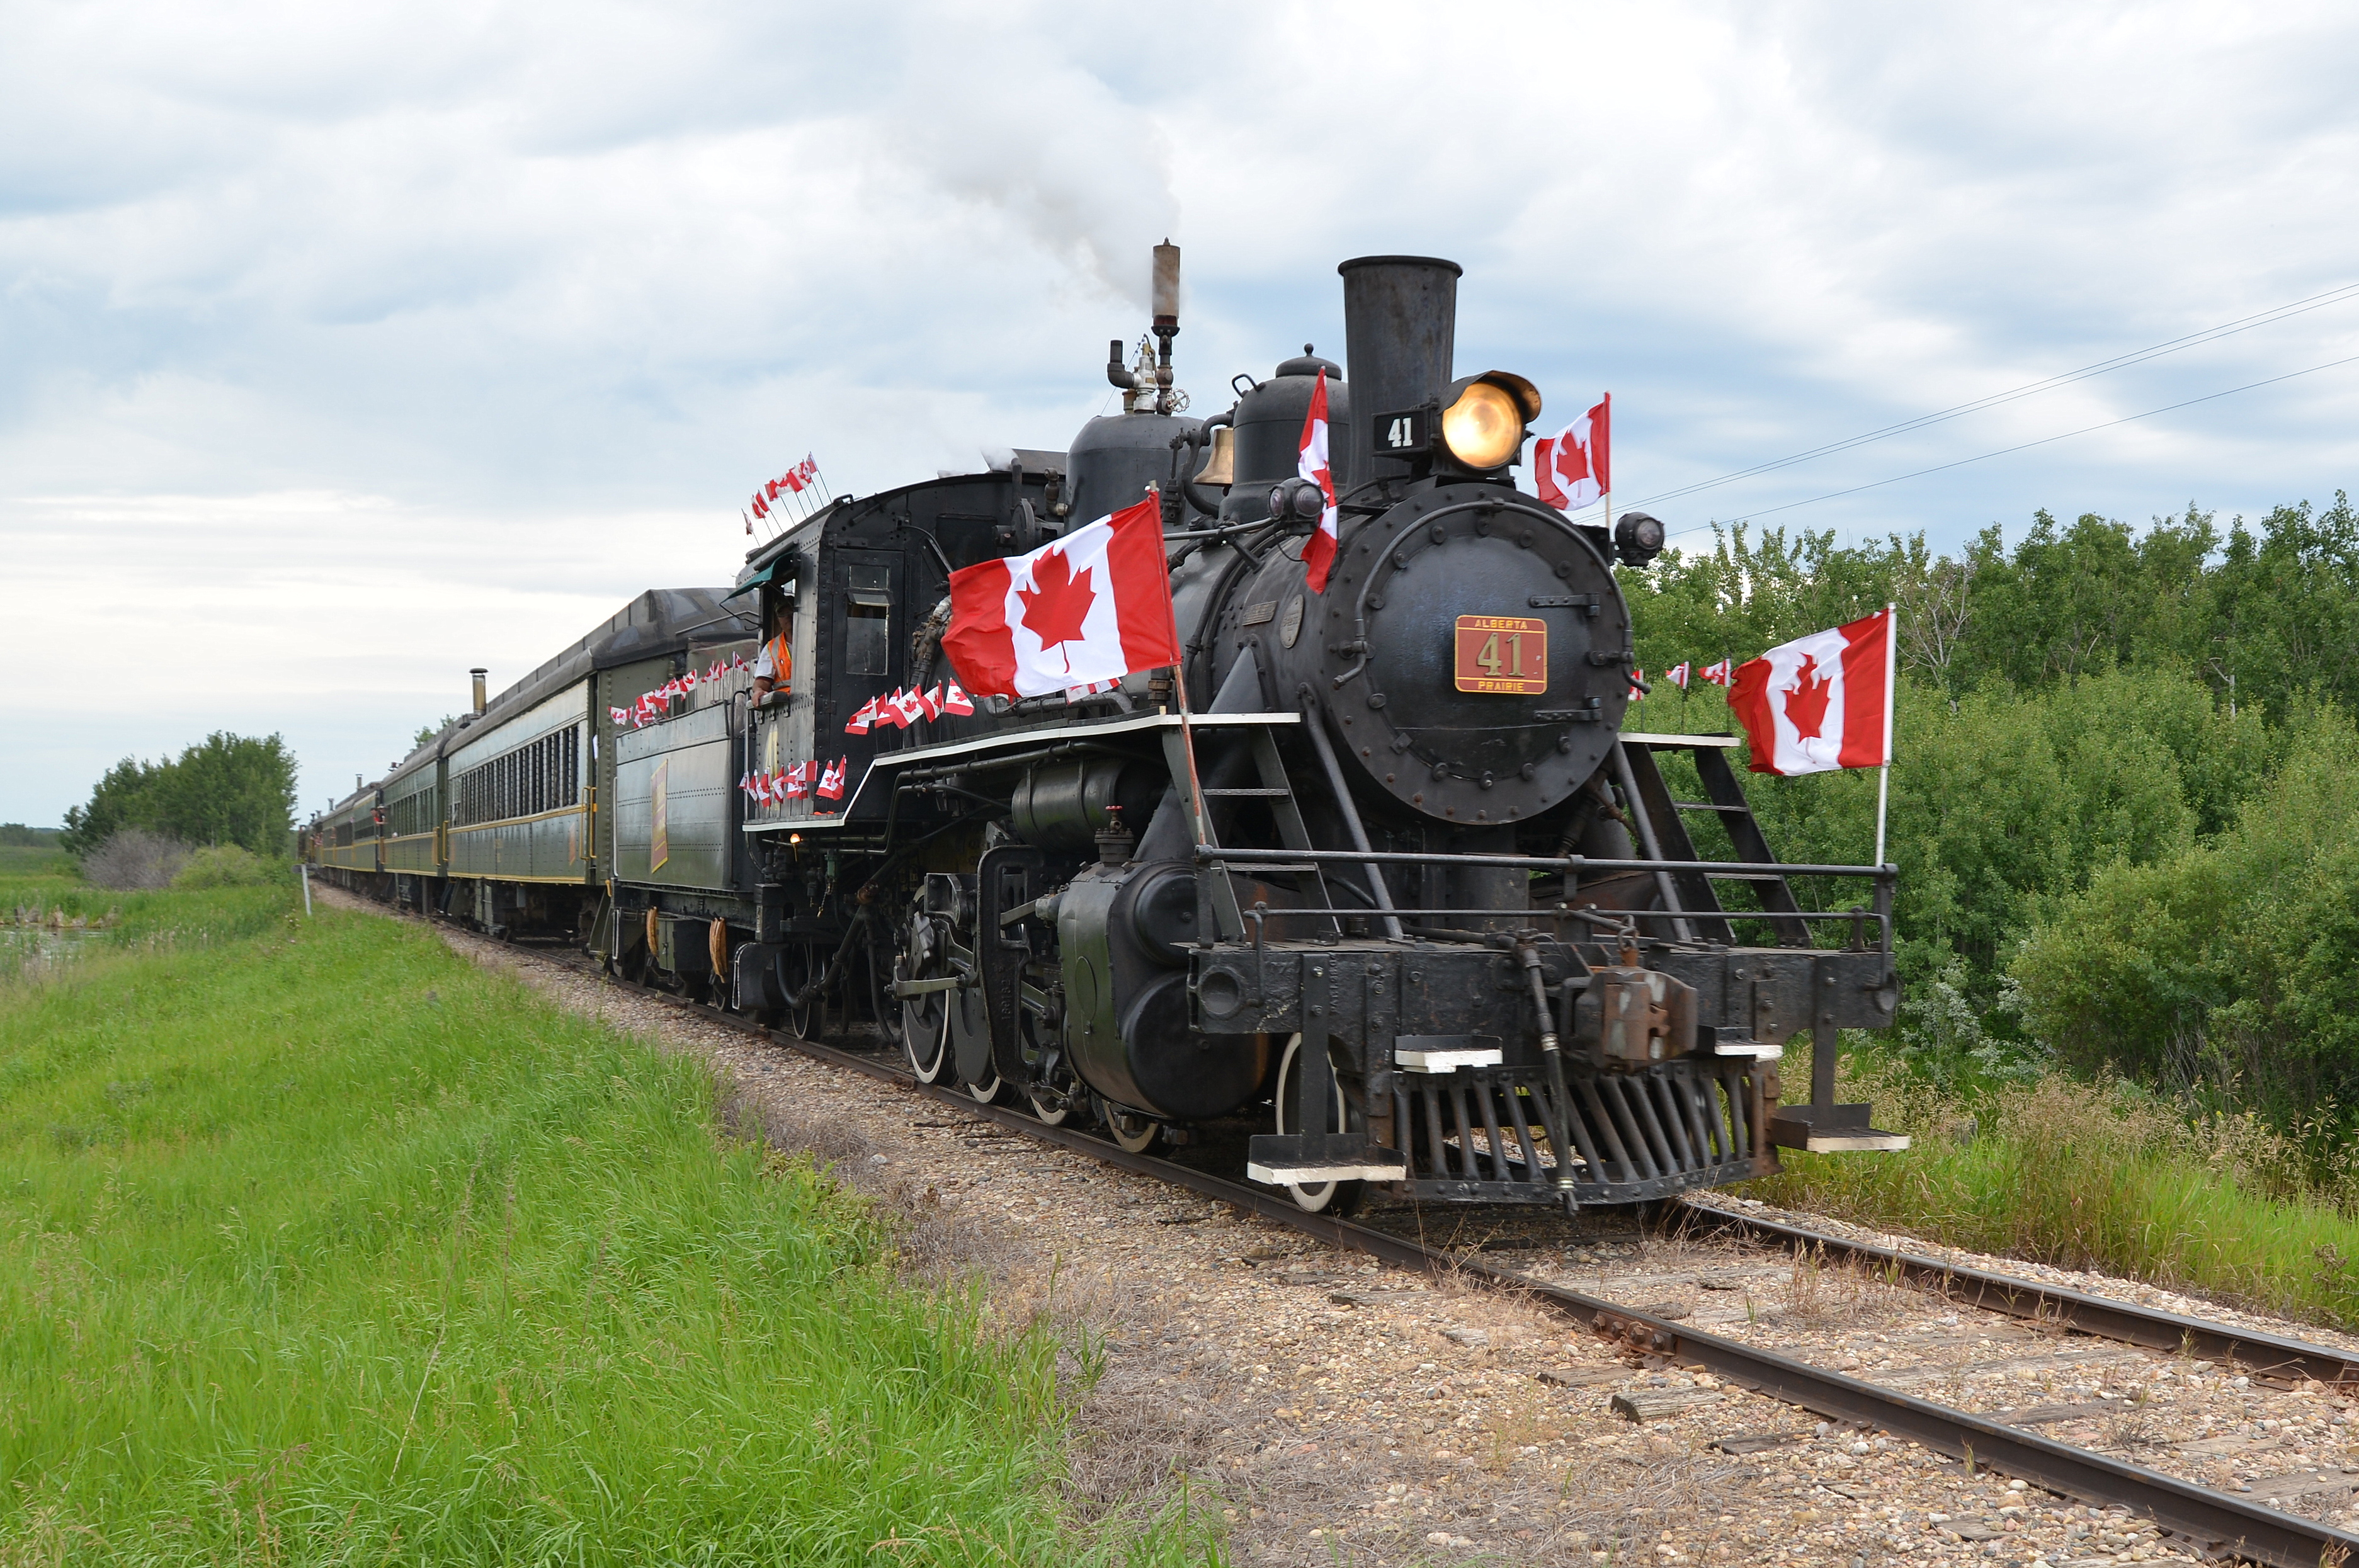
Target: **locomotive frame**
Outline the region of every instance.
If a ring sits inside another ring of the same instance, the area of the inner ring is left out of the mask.
[[[1892,868],[1777,863],[1727,759],[1733,737],[1624,732],[1632,651],[1613,563],[1648,560],[1661,535],[1571,522],[1449,445],[1453,400],[1484,385],[1536,417],[1539,395],[1505,372],[1450,378],[1456,267],[1419,257],[1344,263],[1352,381],[1308,348],[1210,421],[1181,419],[1169,374],[1176,300],[1134,369],[1109,356],[1125,411],[1092,421],[1069,452],[1008,452],[990,469],[835,501],[751,554],[731,589],[657,591],[310,825],[304,852],[333,879],[497,932],[578,940],[613,970],[815,1036],[865,1022],[919,1073],[1054,1121],[1089,1117],[1130,1149],[1243,1115],[1264,1117],[1247,1169],[1311,1209],[1344,1209],[1375,1192],[1417,1202],[1581,1204],[1639,1202],[1768,1173],[1781,1147],[1840,1151],[1906,1146],[1832,1095],[1839,1032],[1893,1021]],[[1184,662],[1094,691],[975,704],[892,726],[856,720],[882,695],[954,681],[941,648],[953,571],[1035,548],[1141,494],[1161,496]],[[1322,370],[1344,446],[1342,547],[1323,595],[1306,592],[1291,439]],[[716,653],[730,664],[783,635],[796,679],[758,702],[743,670],[703,682],[659,723],[622,726],[609,711]],[[1456,629],[1468,618],[1530,636],[1537,667],[1469,687]],[[765,799],[739,786],[797,763],[834,769],[842,793]],[[1416,411],[1423,450],[1379,452],[1360,408]],[[1843,909],[1804,909],[1792,877],[1865,881],[1871,898]],[[1809,1101],[1784,1104],[1783,1047],[1804,1032],[1812,1040]]]

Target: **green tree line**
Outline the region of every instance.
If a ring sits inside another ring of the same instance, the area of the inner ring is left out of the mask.
[[[1839,547],[1832,533],[1716,529],[1714,544],[1625,574],[1641,663],[1649,670],[1759,650],[1897,604],[1901,671],[1889,856],[1902,872],[1896,918],[1906,998],[1899,1044],[1917,1063],[1940,1075],[2114,1067],[2169,1089],[2198,1088],[2299,1121],[2359,1092],[2359,516],[2341,493],[2327,509],[2293,505],[2223,528],[2196,507],[2141,529],[2091,513],[2065,526],[2043,510],[2011,545],[1995,525],[1953,556],[1932,553],[1920,535]],[[1786,859],[1861,863],[1871,855],[1876,779],[1864,772],[1792,779],[1751,775],[1747,785],[1772,846]],[[1630,722],[1648,731],[1738,731],[1719,690],[1701,684],[1684,695],[1660,682]]]
[[[78,855],[88,855],[124,829],[144,829],[194,845],[234,844],[263,857],[278,857],[288,854],[295,799],[297,762],[278,735],[258,738],[217,732],[172,758],[152,763],[126,757],[100,779],[88,803],[68,810],[60,846]]]

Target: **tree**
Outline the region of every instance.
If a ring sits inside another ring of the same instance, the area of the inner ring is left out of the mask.
[[[285,855],[291,828],[297,765],[279,735],[253,739],[218,731],[169,761],[153,764],[127,757],[108,770],[96,786],[90,803],[68,810],[61,845],[78,855],[88,855],[125,828],[138,828],[195,845],[235,844],[269,858]]]

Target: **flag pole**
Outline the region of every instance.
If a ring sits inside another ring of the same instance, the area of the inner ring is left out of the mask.
[[[1182,748],[1188,771],[1189,800],[1195,845],[1203,846],[1211,844],[1192,735],[1191,715],[1188,699],[1184,641],[1177,619],[1176,604],[1169,598],[1167,583],[1167,604],[1171,616],[1174,646],[1180,649],[1181,659],[1171,668],[1181,724]],[[1148,495],[1159,500],[1159,488],[1151,484],[1146,487]]]
[[[1893,753],[1897,687],[1897,606],[1889,601],[1886,606],[1884,733],[1883,764],[1879,768],[1879,778],[1875,840],[1875,865],[1880,871],[1886,863],[1889,768]]]

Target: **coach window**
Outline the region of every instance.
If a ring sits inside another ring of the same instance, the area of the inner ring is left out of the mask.
[[[891,614],[890,565],[884,563],[854,563],[846,564],[845,651],[845,674],[855,676],[885,676],[888,671]]]

